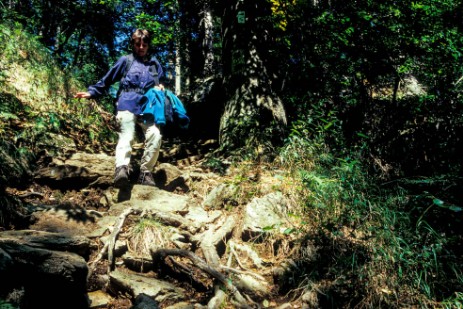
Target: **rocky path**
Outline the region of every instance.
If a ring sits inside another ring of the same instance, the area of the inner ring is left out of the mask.
[[[31,219],[27,229],[0,232],[0,271],[10,284],[2,288],[11,302],[22,302],[22,308],[37,308],[39,304],[47,308],[199,308],[300,308],[310,306],[310,296],[297,293],[282,295],[281,288],[291,274],[291,257],[301,251],[308,252],[310,248],[300,246],[295,231],[301,224],[296,216],[287,216],[297,211],[290,197],[281,190],[284,181],[282,172],[261,166],[234,171],[229,167],[227,174],[219,174],[205,167],[198,154],[192,153],[175,162],[158,164],[155,175],[157,188],[134,184],[125,190],[112,188],[113,158],[103,154],[74,153],[66,158],[52,158],[36,172],[35,184],[25,189],[9,188],[9,192],[28,204],[27,216]]]

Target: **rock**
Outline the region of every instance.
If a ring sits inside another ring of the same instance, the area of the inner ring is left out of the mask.
[[[43,222],[52,217],[61,219],[63,226],[72,224],[76,209],[92,223],[91,228],[84,230],[77,226],[59,231],[70,235],[78,230],[80,235],[95,238],[92,242],[82,236],[82,244],[75,238],[55,233],[42,234],[25,231],[21,234],[9,233],[0,234],[0,279],[25,285],[25,295],[32,309],[31,299],[44,308],[70,308],[68,303],[81,305],[75,308],[104,308],[112,306],[121,307],[124,300],[124,308],[139,309],[167,308],[171,309],[214,308],[228,304],[227,296],[233,298],[230,291],[216,291],[206,307],[207,298],[213,295],[209,289],[214,286],[214,279],[196,269],[194,263],[184,263],[185,277],[168,277],[173,283],[157,279],[156,274],[162,268],[144,250],[145,239],[149,245],[160,243],[165,248],[175,248],[200,254],[211,266],[221,272],[221,264],[228,258],[230,267],[236,267],[233,258],[253,267],[249,267],[249,274],[229,274],[238,292],[245,292],[250,301],[254,296],[259,301],[270,294],[272,285],[257,273],[265,270],[266,265],[260,257],[261,251],[248,249],[246,244],[232,246],[232,240],[241,235],[244,240],[264,239],[264,235],[281,232],[281,228],[290,226],[286,213],[289,202],[280,192],[272,193],[278,180],[269,177],[266,189],[267,195],[252,200],[243,210],[240,205],[232,212],[226,206],[235,203],[238,186],[227,184],[218,184],[222,178],[215,179],[212,173],[191,172],[187,172],[167,163],[160,164],[155,174],[157,188],[135,184],[121,190],[112,187],[114,158],[104,155],[98,155],[77,153],[68,159],[54,160],[51,165],[38,171],[36,179],[72,184],[66,190],[87,186],[108,186],[94,212],[101,215],[90,218],[90,212],[83,207],[74,208],[41,206],[50,216],[42,216]],[[160,240],[147,237],[133,237],[133,230],[144,224],[137,225],[140,219],[156,221],[155,235],[159,235]],[[107,253],[101,243],[115,227],[119,231],[112,254],[115,270],[111,272],[107,266]],[[100,260],[93,260],[88,287],[85,283],[88,270],[83,256],[88,256],[89,248],[94,250]],[[192,266],[190,282],[180,282],[188,277],[186,270]],[[65,305],[54,300],[63,295],[68,299]],[[194,292],[195,285],[204,286],[205,292]],[[166,263],[165,267],[182,267],[175,264]],[[189,286],[192,290],[187,292],[179,287]],[[121,214],[127,211],[128,215],[121,222]],[[280,277],[275,273],[276,283]],[[280,276],[285,275],[282,267]],[[260,176],[252,180],[260,181]],[[50,228],[43,223],[42,227]]]
[[[42,248],[51,250],[72,252],[82,256],[85,256],[89,254],[90,246],[90,240],[84,236],[76,235],[66,235],[41,231],[29,230],[20,230],[16,231],[8,231],[0,232],[0,248],[9,244],[26,245],[31,247]]]
[[[27,230],[20,231],[9,231],[0,233],[0,276],[2,280],[2,288],[7,291],[12,289],[16,286],[24,286],[24,308],[85,308],[88,304],[85,296],[88,270],[87,264],[83,257],[77,254],[88,254],[89,246],[89,240],[81,236],[68,236],[52,233]]]
[[[201,307],[199,307],[194,305],[187,302],[180,302],[178,303],[167,307],[164,309],[197,309]],[[216,308],[221,308],[219,307],[213,307]]]
[[[185,185],[185,181],[182,177],[182,171],[174,165],[167,163],[161,163],[157,168],[155,173],[153,174],[156,184],[156,186],[164,190],[173,191],[177,186],[181,187]]]
[[[114,245],[114,255],[115,257],[119,257],[123,255],[127,252],[128,248],[127,246],[127,242],[124,240],[117,239]],[[110,241],[110,235],[108,235],[100,238],[100,240],[104,246],[107,242]]]
[[[198,228],[207,224],[213,223],[215,221],[224,214],[223,213],[223,212],[219,210],[213,211],[209,211],[209,212],[203,209],[202,207],[194,205],[190,205],[188,209],[188,213],[184,215],[186,219],[190,220],[195,227]]]
[[[285,210],[288,203],[284,197],[280,192],[268,194],[261,198],[254,198],[245,208],[243,224],[243,239],[247,240],[254,237],[263,236],[266,232],[271,233],[275,233],[280,231],[280,226],[286,221],[285,214]]]
[[[9,253],[4,250],[0,247],[0,273],[1,273],[12,267],[13,267],[14,263],[13,259]]]
[[[24,286],[24,296],[21,308],[85,308],[89,305],[86,296],[86,288],[88,268],[84,259],[75,253],[55,251],[41,248],[36,248],[15,242],[8,242],[4,241],[0,245],[4,251],[8,253],[13,259],[13,265],[7,269],[1,269],[0,272],[2,280],[3,289],[8,290],[7,283],[12,288],[16,286]]]
[[[239,188],[235,185],[227,184],[220,184],[212,190],[205,198],[203,203],[203,207],[207,209],[220,209],[227,205],[231,201],[233,200],[236,195]]]
[[[157,302],[147,295],[142,293],[143,294],[138,295],[135,300],[134,305],[131,309],[158,309],[159,307],[157,303]]]
[[[95,221],[99,220],[100,217],[78,206],[69,204],[60,205],[45,207],[36,207],[34,212],[32,213],[31,218],[33,218],[33,224],[28,227],[32,230],[37,230],[64,235],[79,235],[86,236],[94,232],[95,228]]]
[[[106,308],[111,301],[112,297],[106,293],[100,290],[96,290],[98,291],[89,292],[88,294],[89,302],[89,309],[91,309]]]
[[[160,303],[167,300],[172,301],[178,301],[185,300],[186,296],[184,290],[176,287],[170,283],[146,276],[142,274],[133,274],[116,270],[110,274],[110,278],[109,289],[115,293],[119,291],[127,293],[136,297],[141,294],[145,294]]]
[[[182,195],[179,195],[168,192],[155,187],[138,185],[134,185],[130,192],[130,199],[124,200],[121,202],[117,203],[110,208],[110,213],[116,212],[119,213],[124,209],[131,207],[136,210],[148,210],[152,212],[156,211],[167,212],[177,212],[184,211],[187,209],[190,202],[190,198]]]
[[[85,235],[90,238],[103,237],[106,233],[112,227],[116,224],[118,218],[115,216],[105,215],[105,216],[99,219],[96,223],[97,227],[93,229],[94,230],[89,233]]]
[[[114,158],[104,154],[75,153],[69,159],[61,160],[54,159],[52,164],[46,167],[41,168],[35,172],[35,176],[36,181],[57,187],[78,188],[78,189],[90,186],[101,186],[106,187],[112,185],[114,173]]]
[[[41,149],[48,149],[52,155],[61,154],[68,152],[76,151],[77,147],[73,139],[66,137],[62,135],[48,132],[43,136],[38,138],[37,143],[36,141],[37,146]]]
[[[412,75],[408,75],[403,78],[403,85],[401,86],[403,94],[406,97],[410,97],[422,95],[426,94],[426,90],[422,83],[421,85],[416,77]]]

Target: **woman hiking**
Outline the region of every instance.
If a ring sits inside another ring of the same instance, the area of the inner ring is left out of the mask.
[[[144,92],[156,86],[163,90],[163,85],[159,84],[159,79],[163,73],[162,68],[156,58],[149,54],[151,40],[150,33],[146,30],[137,29],[131,36],[130,43],[132,54],[120,57],[114,65],[101,80],[88,88],[87,92],[77,92],[73,98],[96,98],[106,93],[110,86],[119,81],[120,85],[117,98],[116,109],[116,119],[119,125],[118,140],[115,153],[115,168],[114,185],[118,188],[124,188],[129,184],[130,162],[133,142],[135,137],[136,125],[140,126],[145,136],[144,149],[140,164],[140,174],[137,182],[143,185],[155,186],[152,172],[159,155],[162,137],[159,129],[152,118],[144,117],[141,110]]]

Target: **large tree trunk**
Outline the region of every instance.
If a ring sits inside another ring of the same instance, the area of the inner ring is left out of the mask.
[[[272,89],[270,73],[266,64],[266,53],[271,47],[268,41],[271,25],[264,20],[271,12],[268,2],[264,0],[247,1],[229,0],[223,17],[223,37],[224,85],[226,85],[227,99],[224,113],[221,119],[220,130],[220,143],[223,148],[229,150],[240,148],[257,149],[261,150],[271,148],[283,138],[282,134],[287,122],[286,115],[281,98]],[[243,16],[244,11],[244,24],[238,21],[238,15]]]

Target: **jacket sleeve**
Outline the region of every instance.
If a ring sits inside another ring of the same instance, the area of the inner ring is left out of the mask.
[[[172,106],[174,115],[177,119],[180,128],[185,129],[189,128],[190,119],[187,115],[187,112],[183,104],[179,98],[170,91],[166,89],[166,94],[172,102]]]
[[[95,84],[88,87],[88,91],[92,97],[98,97],[104,94],[108,91],[109,87],[118,81],[122,78],[125,67],[126,61],[126,56],[121,56],[117,61],[106,74],[106,75]]]

